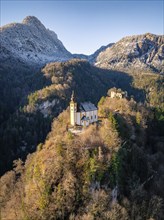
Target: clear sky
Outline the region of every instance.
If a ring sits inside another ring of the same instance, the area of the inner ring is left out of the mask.
[[[80,0],[72,1],[67,0],[63,1],[51,0],[26,0],[1,0],[1,26],[13,22],[21,22],[26,16],[31,15],[35,16],[48,28],[54,31],[67,49],[68,50],[73,53],[78,53],[91,54],[101,46],[113,42],[115,42],[126,36],[146,33],[148,32],[156,34],[164,34],[164,4],[163,0],[131,0],[127,1],[123,0],[113,1],[109,0],[103,1],[96,1],[92,0],[84,1]]]

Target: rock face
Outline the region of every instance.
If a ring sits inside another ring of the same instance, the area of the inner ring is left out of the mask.
[[[4,65],[10,63],[16,64],[15,61],[19,62],[25,65],[27,64],[34,65],[43,65],[48,62],[53,61],[61,61],[69,59],[72,55],[66,50],[62,43],[54,32],[47,29],[44,26],[35,16],[29,16],[24,19],[22,23],[13,23],[2,27],[0,35],[1,41],[1,52],[0,50],[1,55],[0,60]]]
[[[122,39],[116,43],[111,47],[109,47],[104,51],[99,54],[95,62],[95,65],[102,68],[112,69],[124,71],[128,71],[133,69],[135,71],[150,71],[160,73],[164,73],[164,37],[162,36],[150,34],[148,32],[148,34],[126,37]]]

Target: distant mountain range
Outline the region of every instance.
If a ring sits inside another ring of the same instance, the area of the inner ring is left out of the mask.
[[[66,50],[62,43],[58,38],[55,32],[49,30],[45,28],[43,24],[34,16],[29,16],[24,19],[22,23],[14,23],[6,25],[1,28],[0,38],[1,38],[0,60],[2,69],[6,68],[10,69],[11,67],[16,69],[19,70],[25,69],[31,67],[40,67],[52,61],[63,61],[75,58],[85,59],[91,63],[99,67],[103,68],[126,71],[133,70],[147,71],[159,73],[164,73],[163,65],[164,67],[164,40],[163,36],[159,36],[151,34],[138,35],[129,37],[126,37],[115,43],[108,44],[107,46],[103,46],[94,53],[88,56],[83,54],[72,54]]]

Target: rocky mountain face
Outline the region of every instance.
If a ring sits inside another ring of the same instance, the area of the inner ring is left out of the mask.
[[[98,54],[95,64],[97,66],[103,68],[118,70],[130,72],[128,71],[130,70],[146,72],[151,72],[164,73],[164,37],[159,35],[155,35],[147,33],[148,34],[134,36],[126,37],[122,39],[116,43],[111,47],[109,47],[104,51]]]
[[[48,62],[53,61],[61,61],[69,59],[71,55],[65,48],[62,43],[54,32],[47,29],[44,26],[35,16],[29,16],[24,19],[22,23],[14,23],[7,25],[3,26],[0,30],[1,30],[0,36],[1,40],[1,52],[0,50],[1,55],[0,60],[3,65],[2,67],[6,67],[10,65],[16,66],[18,64],[24,66],[28,65],[33,66],[41,66]]]

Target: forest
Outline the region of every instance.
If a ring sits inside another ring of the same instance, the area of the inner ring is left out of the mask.
[[[107,95],[100,99],[98,104],[99,110],[99,118],[98,122],[83,129],[82,133],[78,135],[74,135],[68,130],[69,120],[69,108],[63,111],[58,117],[54,119],[51,127],[51,131],[48,135],[44,143],[40,143],[37,147],[36,152],[28,155],[26,163],[19,159],[15,161],[13,170],[6,173],[1,179],[2,187],[1,191],[2,219],[28,219],[32,220],[51,219],[89,219],[162,219],[163,215],[163,202],[164,196],[162,188],[164,179],[163,144],[163,138],[161,128],[161,120],[154,110],[140,103],[139,104],[132,98],[126,99],[111,98]]]

